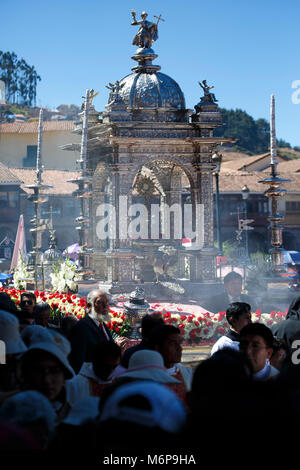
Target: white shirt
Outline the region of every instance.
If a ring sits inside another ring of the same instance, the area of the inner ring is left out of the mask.
[[[279,374],[279,371],[274,367],[270,365],[268,360],[267,360],[265,365],[264,368],[257,372],[253,374],[253,379],[256,380],[264,381]]]
[[[106,384],[111,383],[111,380],[107,381],[103,381],[96,376],[94,372],[92,363],[83,363],[78,375],[69,380],[65,382],[67,394],[67,400],[73,407],[74,403],[85,398],[92,396],[89,378],[93,379],[99,384]]]
[[[191,390],[193,375],[193,369],[190,367],[184,366],[180,363],[176,363],[172,368],[166,369],[167,373],[171,375],[172,376],[176,375],[179,369],[182,375],[183,380],[187,390],[189,391]]]
[[[217,341],[213,346],[211,352],[211,356],[216,352],[227,347],[234,349],[238,351],[239,351],[239,341],[234,341],[229,338],[226,336],[222,336],[222,337],[217,340]]]

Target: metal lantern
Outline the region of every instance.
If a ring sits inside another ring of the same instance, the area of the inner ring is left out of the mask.
[[[130,326],[130,329],[127,335],[130,339],[141,339],[141,335],[140,330],[142,318],[146,315],[150,306],[149,303],[145,302],[145,296],[144,289],[138,286],[130,295],[128,302],[125,302],[124,306],[126,318],[129,322]]]

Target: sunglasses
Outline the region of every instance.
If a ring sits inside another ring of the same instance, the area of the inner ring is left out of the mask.
[[[31,300],[22,300],[21,303],[21,305],[26,305],[24,304],[32,305],[33,303],[33,301]]]

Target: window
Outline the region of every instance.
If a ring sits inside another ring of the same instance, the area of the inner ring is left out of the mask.
[[[27,154],[26,158],[23,159],[23,166],[26,167],[34,167],[36,166],[37,152],[37,145],[28,145],[27,148]]]
[[[0,192],[0,208],[15,208],[18,206],[19,196],[17,192],[13,191],[9,191],[7,192],[4,191]]]
[[[286,212],[300,212],[300,201],[286,201]]]

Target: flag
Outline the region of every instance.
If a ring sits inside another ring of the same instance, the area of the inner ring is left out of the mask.
[[[27,254],[26,247],[26,242],[24,224],[24,220],[23,215],[20,215],[18,227],[16,237],[15,243],[14,250],[11,262],[10,271],[12,271],[16,268],[18,268],[19,261],[19,257],[20,253],[25,263],[26,263]]]

